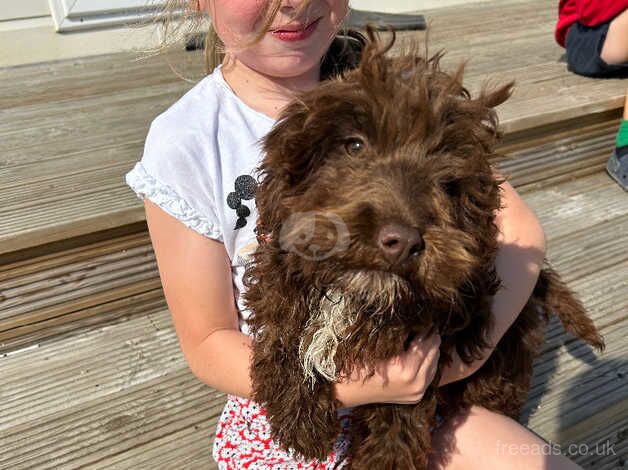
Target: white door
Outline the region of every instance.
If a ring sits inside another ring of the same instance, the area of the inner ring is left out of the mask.
[[[49,0],[50,8],[54,21],[56,30],[60,32],[89,29],[129,24],[143,18],[153,16],[165,2],[161,0]]]

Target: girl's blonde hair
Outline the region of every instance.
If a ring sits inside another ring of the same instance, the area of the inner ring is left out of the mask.
[[[209,74],[224,60],[226,53],[225,48],[212,25],[206,12],[200,12],[199,0],[166,0],[150,22],[161,27],[161,36],[157,48],[147,51],[152,55],[164,53],[174,45],[181,47],[182,42],[190,42],[203,36],[198,32],[206,28],[205,39],[199,42],[204,43],[204,74]],[[321,68],[321,78],[324,79],[357,65],[365,42],[364,36],[356,31],[350,30],[343,26],[340,33],[336,36],[323,60]],[[241,45],[246,48],[261,40],[272,23],[281,6],[281,0],[268,0],[262,13],[263,17],[262,25],[256,37],[249,43]],[[304,0],[296,13],[300,14],[311,0]],[[186,81],[191,81],[182,76],[173,69],[174,72]]]

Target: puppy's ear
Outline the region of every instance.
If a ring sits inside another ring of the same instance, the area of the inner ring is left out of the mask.
[[[256,194],[256,204],[260,218],[268,230],[276,230],[286,215],[285,198],[290,195],[299,175],[303,172],[301,167],[305,165],[304,150],[308,148],[311,143],[306,141],[306,135],[303,131],[306,118],[306,106],[299,101],[295,101],[285,109],[277,122],[261,142],[264,155],[263,161],[259,166],[259,179]]]
[[[501,137],[496,110],[494,108],[508,100],[513,92],[514,80],[499,87],[490,89],[486,83],[480,93],[479,97],[475,100],[478,104],[480,108],[484,110],[484,118],[480,120],[483,126],[484,130],[496,140]]]
[[[311,131],[305,132],[308,125],[308,108],[302,101],[296,100],[287,106],[281,114],[277,122],[263,140],[263,147],[265,154],[263,167],[272,171],[274,177],[280,177],[288,183],[295,183],[306,169],[308,162],[307,156],[311,150],[313,137]]]
[[[338,115],[347,115],[350,104],[338,104],[334,96],[326,93],[327,88],[322,84],[318,94],[310,94],[307,102],[315,104],[316,110],[310,109],[307,103],[297,98],[285,108],[276,124],[262,141],[264,154],[264,159],[260,166],[259,198],[256,203],[264,221],[269,221],[274,218],[262,212],[267,208],[274,211],[279,220],[285,215],[281,209],[290,198],[305,191],[310,180],[324,163],[326,158],[337,147],[339,136],[344,135],[347,123],[337,123]]]
[[[440,89],[435,87],[439,95],[431,109],[431,113],[424,126],[432,131],[425,133],[429,140],[431,147],[440,151],[445,151],[453,157],[458,157],[461,163],[474,161],[479,162],[498,157],[495,153],[495,147],[502,134],[499,128],[499,121],[495,107],[503,103],[511,96],[514,82],[490,89],[485,85],[479,95],[472,97],[456,75],[450,83]],[[458,93],[451,93],[450,90],[456,90],[456,85]]]

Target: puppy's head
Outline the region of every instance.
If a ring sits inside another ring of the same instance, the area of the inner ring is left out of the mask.
[[[443,307],[459,301],[461,293],[472,288],[478,273],[492,262],[496,247],[494,213],[499,207],[499,188],[489,163],[499,133],[494,108],[509,97],[512,84],[471,97],[462,84],[462,66],[452,75],[440,69],[440,53],[428,59],[418,53],[418,48],[394,57],[387,54],[393,42],[383,45],[371,30],[360,67],[303,94],[286,109],[263,143],[266,155],[260,168],[262,176],[256,198],[262,229],[272,233],[274,247],[280,252],[284,269],[300,275],[305,288],[315,289],[320,295],[312,295],[312,311],[304,345],[312,362],[330,362],[329,350],[364,328],[366,333],[394,316],[402,322],[430,325],[445,321],[434,316],[434,308],[422,309],[423,304]],[[336,338],[336,345],[330,346],[330,338]]]

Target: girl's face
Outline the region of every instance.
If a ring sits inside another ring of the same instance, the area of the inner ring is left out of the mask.
[[[321,60],[347,13],[349,0],[281,0],[279,10],[259,41],[255,42],[268,19],[266,14],[269,0],[201,0],[201,9],[204,5],[208,10],[217,34],[223,42],[228,52],[244,64],[260,73],[274,77],[286,78],[299,76],[319,66]]]

